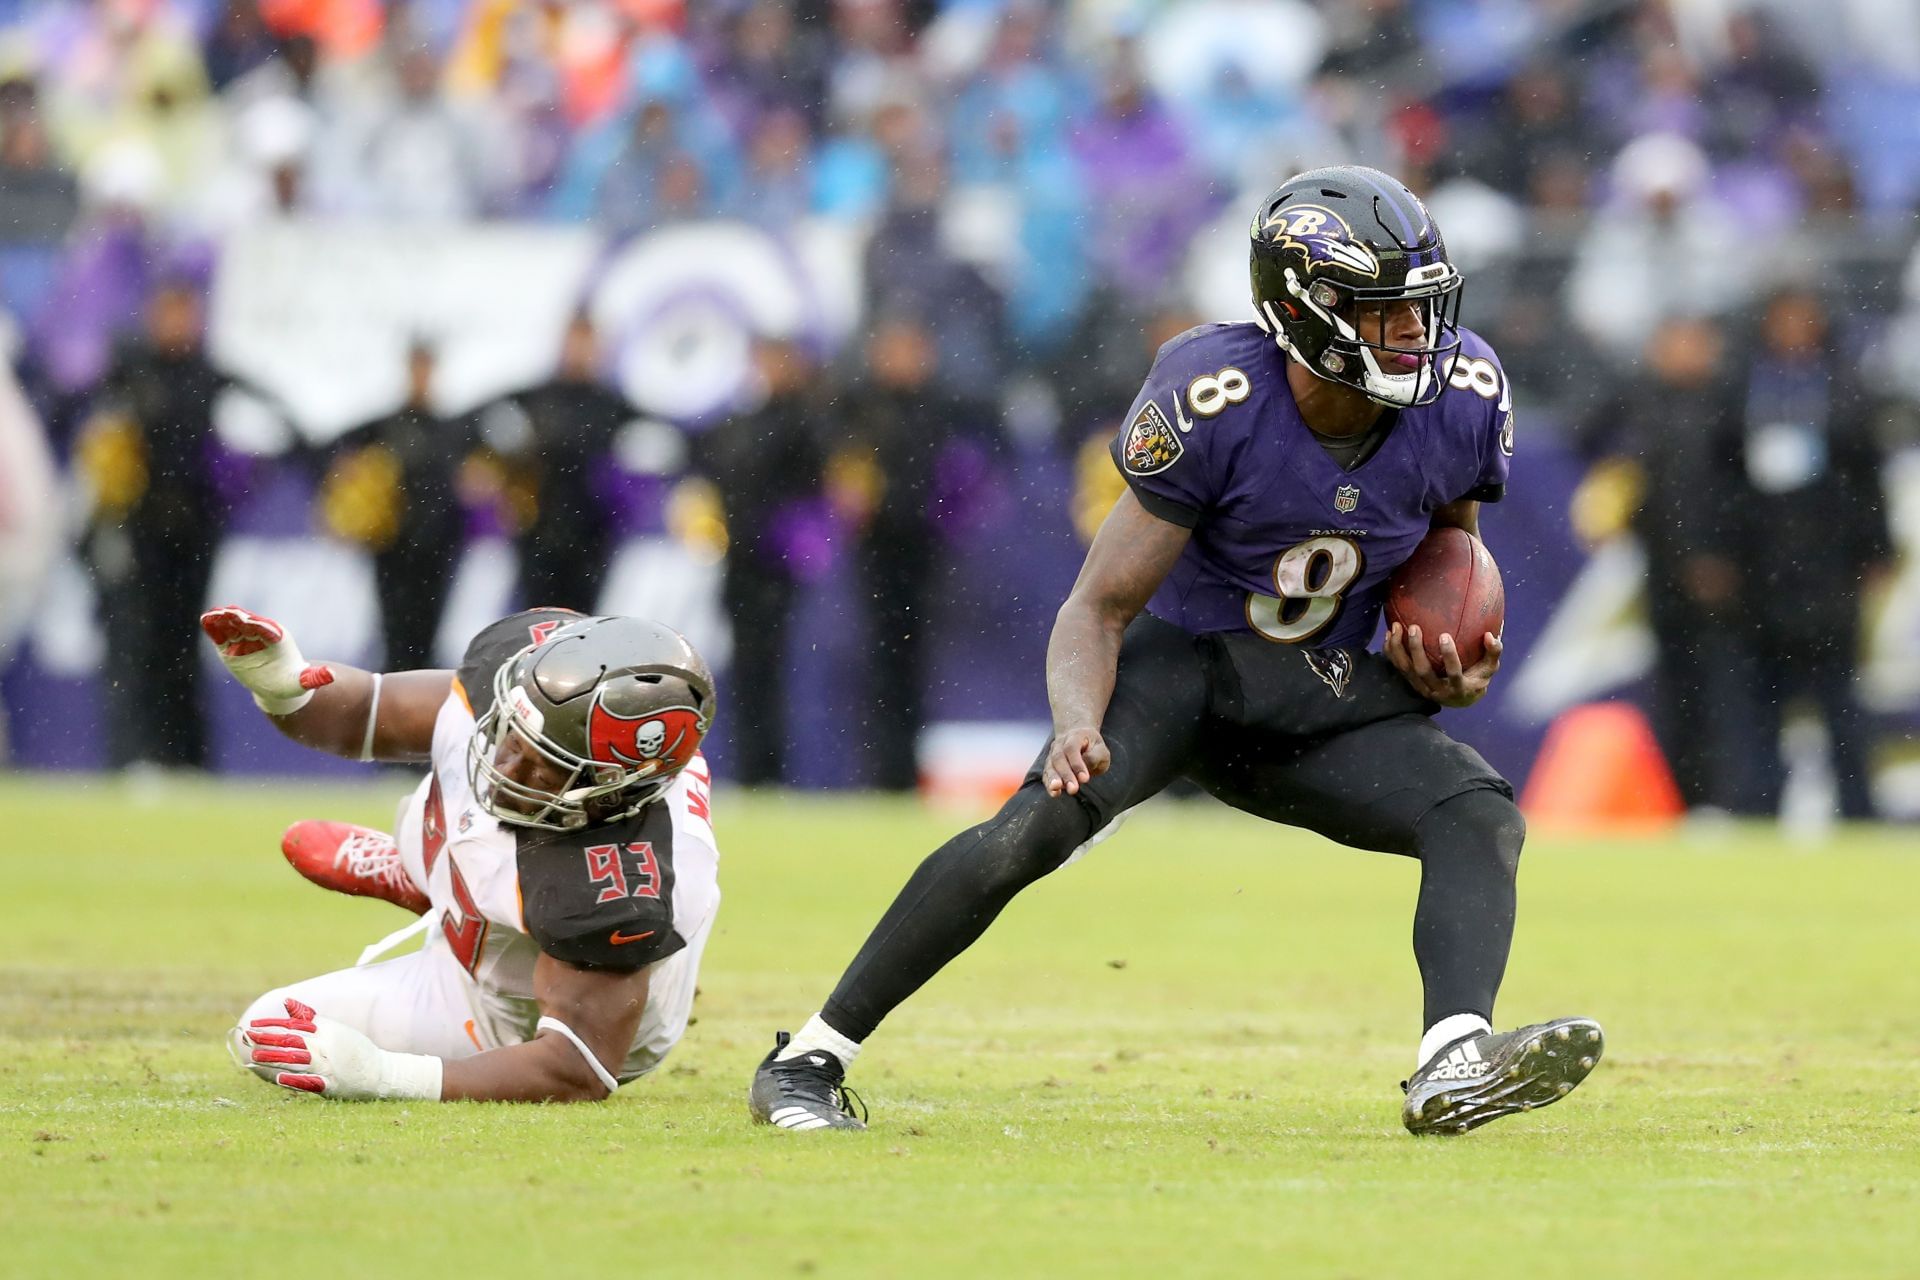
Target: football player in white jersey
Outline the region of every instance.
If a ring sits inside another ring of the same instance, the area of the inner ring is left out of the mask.
[[[418,952],[293,983],[260,996],[229,1035],[239,1063],[276,1086],[342,1099],[599,1100],[659,1063],[686,1029],[701,953],[718,909],[717,852],[710,821],[709,772],[698,749],[715,709],[713,682],[705,662],[676,631],[640,620],[542,608],[501,619],[474,639],[459,670],[373,674],[337,663],[309,664],[281,625],[236,607],[218,607],[201,618],[224,663],[283,733],[301,743],[353,759],[428,762],[430,771],[402,806],[394,836],[341,823],[297,822],[282,841],[288,860],[312,881],[340,892],[379,897],[419,914],[427,942]]]

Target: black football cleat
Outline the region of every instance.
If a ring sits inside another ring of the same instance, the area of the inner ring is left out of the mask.
[[[823,1128],[864,1130],[867,1113],[864,1103],[844,1084],[845,1069],[835,1056],[818,1050],[783,1060],[775,1060],[791,1039],[789,1032],[777,1032],[775,1048],[763,1059],[754,1076],[748,1099],[753,1121],[789,1130],[806,1131]],[[853,1115],[854,1106],[859,1106],[860,1117]]]
[[[1463,1038],[1436,1055],[1404,1083],[1403,1124],[1414,1135],[1449,1135],[1463,1133],[1496,1119],[1551,1104],[1566,1096],[1588,1076],[1602,1055],[1605,1037],[1597,1021],[1571,1016],[1510,1031]]]

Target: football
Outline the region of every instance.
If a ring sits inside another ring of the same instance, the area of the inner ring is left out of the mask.
[[[1385,610],[1388,623],[1420,628],[1427,655],[1436,670],[1444,669],[1439,640],[1443,634],[1452,634],[1463,667],[1471,667],[1483,657],[1485,633],[1500,634],[1504,623],[1504,590],[1497,566],[1482,541],[1459,528],[1442,527],[1432,530],[1390,578]]]

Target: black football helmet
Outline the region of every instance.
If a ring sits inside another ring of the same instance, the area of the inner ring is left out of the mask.
[[[1377,170],[1359,166],[1337,166],[1301,172],[1267,196],[1251,224],[1250,273],[1256,320],[1289,355],[1319,377],[1353,386],[1381,404],[1404,408],[1433,402],[1446,387],[1445,366],[1459,350],[1458,311],[1463,282],[1424,203],[1401,182]],[[1383,369],[1374,349],[1360,339],[1355,321],[1362,306],[1408,300],[1422,307],[1428,344],[1419,348],[1379,347],[1386,355],[1410,357],[1417,362],[1411,369]]]
[[[558,630],[503,662],[494,675],[492,704],[478,721],[469,743],[468,777],[478,804],[503,823],[556,830],[571,830],[629,817],[660,797],[693,758],[710,724],[715,705],[714,683],[707,665],[684,637],[666,626],[628,617],[591,617]],[[502,774],[494,760],[509,732],[516,733],[544,759],[566,771],[568,780],[551,793],[528,787]]]

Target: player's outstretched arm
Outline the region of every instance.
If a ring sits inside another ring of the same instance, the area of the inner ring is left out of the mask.
[[[302,744],[348,758],[393,761],[419,761],[430,756],[435,718],[450,689],[453,673],[439,669],[380,675],[337,663],[308,663],[284,625],[236,606],[221,606],[202,614],[201,625],[229,672],[254,695],[254,700],[284,734]]]
[[[611,1095],[649,996],[648,970],[620,973],[584,970],[543,954],[535,967],[535,994],[543,1012],[536,1039],[457,1060],[383,1050],[362,1032],[292,998],[285,1002],[285,1016],[250,1020],[236,1029],[236,1045],[249,1071],[282,1088],[348,1101],[403,1099],[532,1102],[599,1101]]]
[[[1189,529],[1149,513],[1130,490],[1123,493],[1097,533],[1072,591],[1056,617],[1047,654],[1047,684],[1055,732],[1043,773],[1049,795],[1076,794],[1082,784],[1106,770],[1111,757],[1099,729],[1113,690],[1123,634],[1171,570],[1192,534]]]

